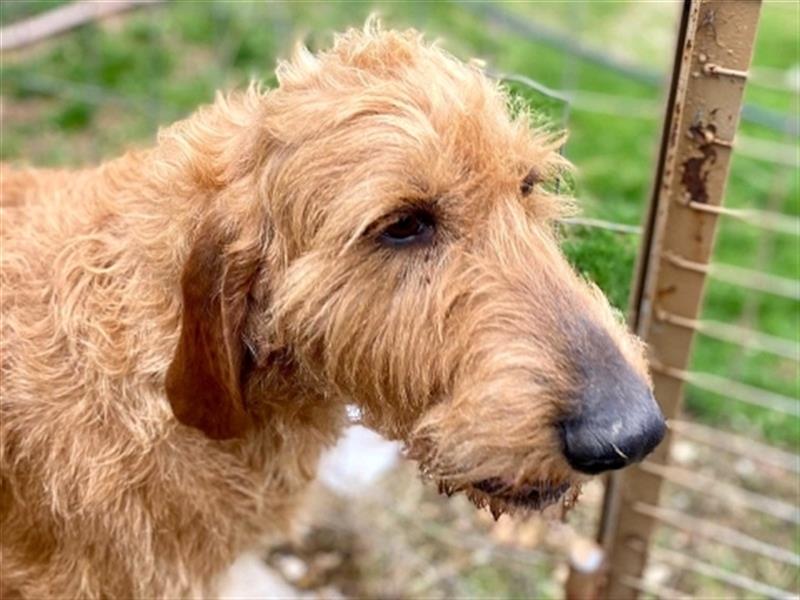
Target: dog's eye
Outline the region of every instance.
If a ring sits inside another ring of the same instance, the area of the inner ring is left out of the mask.
[[[396,247],[420,244],[426,244],[432,241],[435,231],[435,222],[432,214],[424,211],[411,212],[399,216],[382,231],[378,239],[384,245]]]
[[[535,186],[540,180],[540,176],[536,171],[532,169],[523,179],[520,186],[520,192],[523,197],[529,196],[533,190]]]

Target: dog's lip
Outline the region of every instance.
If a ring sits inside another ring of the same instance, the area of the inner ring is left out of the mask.
[[[457,492],[462,492],[478,509],[487,508],[496,520],[503,514],[512,514],[525,515],[537,511],[543,511],[561,500],[564,512],[574,506],[581,491],[582,480],[542,480],[521,482],[500,477],[491,477],[469,483],[459,484],[450,482],[446,479],[439,479],[438,484],[439,492],[450,496]]]
[[[573,485],[569,482],[557,483],[540,481],[518,484],[510,483],[501,478],[489,478],[472,483],[470,487],[485,494],[491,498],[500,500],[509,505],[514,507],[532,510],[541,510],[561,499]]]

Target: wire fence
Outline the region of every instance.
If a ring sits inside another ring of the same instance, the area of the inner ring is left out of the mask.
[[[738,265],[716,259],[709,264],[667,252],[662,260],[672,268],[704,276],[735,289],[746,298],[740,316],[729,319],[685,316],[654,306],[654,323],[674,326],[698,334],[696,353],[702,353],[709,342],[741,348],[745,376],[733,377],[735,369],[713,372],[694,367],[679,368],[653,361],[652,370],[687,384],[689,396],[697,395],[690,412],[671,420],[672,456],[667,462],[645,461],[641,471],[667,483],[658,503],[637,502],[632,509],[656,523],[652,545],[630,542],[633,552],[648,555],[646,569],[638,576],[622,575],[620,584],[647,596],[674,598],[690,597],[700,592],[794,599],[800,590],[800,560],[795,542],[800,531],[800,462],[796,440],[779,446],[766,442],[748,426],[748,413],[724,427],[694,418],[716,397],[757,410],[764,423],[786,422],[798,432],[800,413],[797,387],[800,350],[797,330],[781,335],[759,328],[758,312],[769,296],[798,309],[800,286],[796,270],[792,276],[770,270],[770,251],[780,237],[800,252],[800,218],[783,210],[791,185],[766,206],[721,207],[689,200],[685,205],[712,218],[733,220],[759,238],[761,261],[754,266],[749,259]],[[567,60],[557,89],[523,73],[491,70],[492,76],[558,106],[553,114],[566,130],[577,113],[658,121],[661,111],[658,101],[580,88],[583,62],[647,86],[665,86],[665,74],[622,59],[576,38],[576,32],[542,26],[499,3],[460,2],[461,9],[501,35],[535,42],[558,51]],[[798,111],[787,115],[748,100],[743,111],[744,121],[768,133],[762,137],[752,131],[731,141],[737,160],[757,162],[797,180],[800,163]],[[184,109],[145,91],[137,96],[112,92],[102,86],[30,72],[15,79],[16,91],[134,111],[155,126],[179,116]],[[496,560],[518,562],[529,568],[543,562],[543,551],[499,543],[483,533],[465,535],[426,519],[423,533],[447,545],[486,552]],[[597,230],[623,237],[642,237],[641,225],[605,219],[598,214],[565,219],[564,228]],[[749,85],[794,95],[795,107],[800,100],[800,86],[780,71],[760,65],[757,53]],[[225,40],[221,70],[231,65],[243,46],[229,30],[232,21],[224,17],[224,3],[215,9],[218,39]],[[763,362],[762,354],[779,363],[772,370],[788,371],[790,384],[772,385],[768,378],[752,377]],[[432,590],[440,580],[461,576],[474,565],[467,560],[447,570],[429,572],[422,588]],[[405,528],[421,524],[418,513],[393,508],[392,515]],[[575,23],[587,21],[587,3],[578,3],[572,14]],[[585,535],[594,536],[595,518],[572,528]],[[710,293],[705,304],[712,314],[720,297]],[[601,504],[597,497],[584,509],[598,514]],[[383,507],[393,506],[392,497],[372,500]],[[558,538],[565,548],[574,537],[570,534]],[[569,144],[563,151],[570,158]]]
[[[713,267],[707,262],[716,219],[733,218],[758,231],[763,245],[774,235],[790,236],[797,248],[798,225],[795,217],[751,208],[732,209],[721,206],[727,162],[716,156],[698,192],[687,179],[692,159],[713,145],[731,151],[730,127],[719,142],[717,128],[698,136],[703,127],[701,117],[687,115],[708,105],[723,113],[736,109],[733,89],[717,98],[716,81],[703,84],[703,76],[689,70],[701,67],[706,77],[747,78],[746,70],[710,66],[708,32],[702,30],[709,18],[726,24],[713,30],[712,41],[723,47],[726,26],[738,19],[737,39],[744,43],[758,19],[757,4],[700,2],[686,3],[675,73],[664,149],[661,156],[663,164],[655,198],[662,202],[653,206],[656,231],[644,259],[652,279],[646,280],[638,316],[653,343],[651,366],[656,376],[656,395],[671,417],[680,413],[681,383],[688,384],[690,395],[695,389],[791,419],[796,432],[798,411],[796,383],[791,396],[723,375],[684,367],[694,334],[699,334],[700,349],[706,340],[737,346],[749,352],[765,353],[789,362],[797,374],[798,342],[749,327],[697,317],[704,275],[727,273],[728,283],[761,294],[772,292],[797,301],[797,279],[763,277],[751,271],[731,277],[738,267]],[[617,531],[610,534],[611,574],[610,593],[631,597],[644,590],[655,595],[697,591],[699,582],[710,582],[729,593],[784,598],[798,596],[797,554],[791,537],[776,545],[782,527],[796,531],[799,520],[796,468],[776,468],[772,476],[791,479],[794,484],[781,491],[765,477],[756,487],[727,463],[717,460],[719,449],[735,454],[740,461],[749,461],[755,447],[730,444],[732,437],[716,435],[713,451],[703,453],[704,458],[677,464],[675,453],[657,453],[639,467],[641,474],[619,478],[624,507],[617,509]],[[798,456],[762,447],[763,453],[797,463]],[[665,493],[660,496],[642,488],[647,481],[663,484]],[[673,449],[685,442],[680,426],[669,435]],[[660,565],[670,575],[654,581],[646,576]],[[684,197],[674,179],[678,164],[683,171],[680,183],[688,189]],[[707,184],[714,169],[722,173],[714,185]],[[750,63],[746,54],[736,58],[739,65]],[[720,60],[733,61],[732,51]],[[692,236],[674,227],[692,229]],[[691,141],[681,140],[684,130]]]

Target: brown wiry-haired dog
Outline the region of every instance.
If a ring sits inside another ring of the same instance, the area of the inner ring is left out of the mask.
[[[213,595],[218,574],[241,552],[286,528],[321,454],[343,431],[346,403],[358,404],[368,426],[409,446],[410,452],[447,492],[463,490],[479,505],[498,511],[540,508],[555,501],[585,474],[618,467],[644,456],[663,436],[663,421],[650,393],[640,343],[625,331],[600,293],[573,273],[557,247],[552,224],[566,204],[540,185],[562,168],[553,137],[531,129],[525,116],[510,117],[507,96],[474,65],[465,65],[411,33],[386,32],[373,25],[338,37],[332,50],[315,57],[304,51],[278,68],[279,89],[229,95],[160,133],[157,146],[81,172],[11,171],[3,172],[2,335],[2,582],[3,594],[27,597],[176,597]]]

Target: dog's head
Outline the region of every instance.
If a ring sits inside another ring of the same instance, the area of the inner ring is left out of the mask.
[[[278,68],[279,88],[264,94],[252,90],[239,105],[243,118],[222,110],[233,133],[208,160],[215,194],[213,216],[198,231],[184,269],[182,285],[184,304],[181,338],[166,383],[177,418],[218,438],[240,435],[271,415],[263,406],[294,402],[293,395],[312,402],[359,405],[365,423],[391,438],[400,439],[446,491],[464,490],[479,504],[491,504],[494,509],[538,508],[556,500],[583,475],[620,467],[645,456],[662,438],[665,424],[653,398],[641,343],[627,332],[599,290],[574,273],[558,248],[554,222],[570,205],[547,188],[565,164],[557,152],[560,139],[532,126],[524,110],[512,117],[508,96],[475,65],[461,63],[413,32],[386,32],[372,26],[337,37],[333,50],[314,56],[303,50]]]

